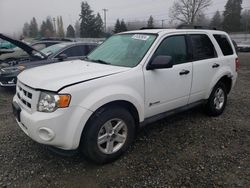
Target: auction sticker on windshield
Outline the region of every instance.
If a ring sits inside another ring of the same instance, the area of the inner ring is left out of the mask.
[[[134,39],[141,40],[145,41],[148,40],[149,36],[148,35],[136,34],[131,37]]]

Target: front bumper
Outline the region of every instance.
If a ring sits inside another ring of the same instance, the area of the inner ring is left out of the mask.
[[[16,120],[19,126],[30,138],[39,143],[56,147],[61,149],[68,150],[73,150],[78,148],[80,142],[81,134],[83,130],[84,126],[89,118],[92,114],[92,112],[79,106],[71,107],[63,109],[59,109],[52,113],[34,112],[27,112],[20,104],[21,110],[19,118],[20,118],[19,122],[17,117]],[[18,99],[16,95],[12,101],[18,104]]]

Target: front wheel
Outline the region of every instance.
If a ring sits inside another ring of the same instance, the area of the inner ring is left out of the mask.
[[[135,132],[135,122],[132,116],[127,110],[120,107],[113,106],[109,106],[104,108],[97,111],[91,118],[87,124],[82,136],[80,148],[84,155],[89,159],[95,162],[95,163],[102,164],[114,161],[116,159],[123,153],[126,151],[131,144],[134,138]]]
[[[214,116],[218,116],[222,114],[225,108],[227,101],[227,92],[225,84],[222,82],[218,82],[212,91],[206,105],[206,110],[209,115]]]

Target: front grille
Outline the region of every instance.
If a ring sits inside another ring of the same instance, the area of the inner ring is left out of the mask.
[[[17,86],[17,96],[23,105],[24,105],[30,109],[31,109],[32,99],[33,95],[31,91],[27,91],[29,90],[27,89],[21,85],[19,83]]]

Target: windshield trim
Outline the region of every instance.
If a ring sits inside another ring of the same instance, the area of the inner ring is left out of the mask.
[[[104,65],[116,66],[129,68],[133,68],[138,66],[145,57],[149,51],[152,47],[159,35],[158,33],[154,33],[138,32],[134,32],[130,33],[120,33],[112,35],[111,37],[121,35],[133,35],[137,34],[148,35],[152,35],[156,36],[152,43],[149,47],[145,53],[135,66],[131,66],[119,65],[110,64],[106,64]],[[88,59],[90,59],[89,57],[93,52],[104,44],[109,38],[107,39],[100,45],[94,50],[89,54],[85,57]],[[97,62],[92,62],[95,63],[99,63]]]

